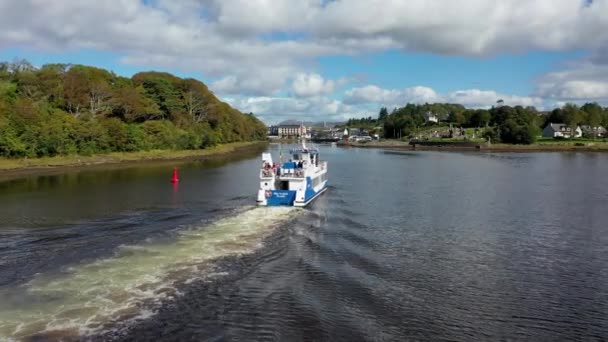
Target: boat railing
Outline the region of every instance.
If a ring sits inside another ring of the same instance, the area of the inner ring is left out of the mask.
[[[280,175],[281,177],[292,178],[303,178],[305,177],[305,173],[304,169],[281,169]]]

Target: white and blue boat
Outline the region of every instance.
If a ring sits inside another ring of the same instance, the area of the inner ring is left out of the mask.
[[[264,206],[290,206],[303,207],[307,205],[327,189],[327,161],[321,161],[318,148],[308,148],[302,139],[302,146],[298,148],[290,150],[291,159],[279,165],[274,164],[271,153],[262,153],[262,167],[260,171],[260,185],[257,198],[257,204]]]

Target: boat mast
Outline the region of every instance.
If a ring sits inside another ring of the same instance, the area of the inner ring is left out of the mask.
[[[301,136],[302,147],[305,151],[307,149],[305,143],[305,130],[303,122],[303,120],[301,120],[301,130],[300,128]]]

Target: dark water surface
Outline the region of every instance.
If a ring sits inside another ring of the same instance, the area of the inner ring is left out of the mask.
[[[390,151],[321,146],[322,158],[329,161],[330,190],[305,209],[253,207],[257,186],[258,154],[246,156],[230,161],[192,162],[179,164],[181,183],[175,188],[169,182],[173,165],[140,166],[123,169],[79,171],[0,182],[0,340],[140,340],[166,341],[199,340],[348,340],[529,340],[608,340],[608,153],[463,153]]]

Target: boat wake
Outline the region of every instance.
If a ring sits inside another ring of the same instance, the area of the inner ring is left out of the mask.
[[[116,323],[147,318],[154,315],[154,306],[179,295],[179,286],[193,281],[217,277],[218,273],[213,273],[213,261],[225,257],[252,253],[261,247],[265,239],[279,226],[295,216],[301,210],[291,207],[258,207],[240,212],[232,216],[185,229],[172,241],[149,241],[141,244],[120,246],[113,257],[98,260],[94,262],[72,267],[59,274],[41,274],[20,288],[0,289],[0,340],[10,340],[46,337],[57,339],[90,335],[106,329]]]

